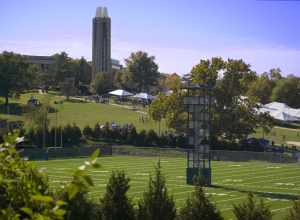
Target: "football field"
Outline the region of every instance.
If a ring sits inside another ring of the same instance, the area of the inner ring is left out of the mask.
[[[212,161],[212,179],[214,187],[205,188],[205,192],[216,205],[226,219],[233,219],[232,209],[233,204],[237,204],[245,200],[249,191],[264,199],[266,204],[269,206],[276,220],[283,219],[292,203],[291,201],[300,195],[300,164],[287,164],[260,162],[256,161],[244,162],[234,162]],[[94,181],[95,185],[91,190],[89,194],[91,198],[98,200],[104,192],[107,181],[112,170],[124,170],[130,178],[130,189],[128,194],[136,204],[138,199],[141,197],[148,183],[149,175],[153,174],[154,169],[159,157],[123,156],[112,156],[110,157],[100,157],[99,162],[102,166],[98,169],[88,170]],[[183,157],[161,157],[161,163],[163,174],[165,175],[169,192],[174,196],[178,209],[182,206],[188,196],[193,190],[193,186],[187,185],[185,175],[186,159]],[[59,187],[60,183],[70,181],[71,175],[76,168],[84,163],[84,158],[76,159],[62,159],[36,162],[39,168],[43,168],[48,175],[52,186]]]

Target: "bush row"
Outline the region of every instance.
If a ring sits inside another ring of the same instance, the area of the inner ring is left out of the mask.
[[[126,125],[122,127],[113,127],[108,123],[101,125],[97,122],[94,127],[86,126],[82,131],[76,124],[68,125],[62,127],[54,128],[56,127],[41,129],[29,129],[25,134],[26,139],[28,144],[37,146],[41,147],[45,146],[46,147],[61,146],[61,144],[66,147],[71,146],[78,145],[86,140],[101,141],[120,144],[128,144],[136,146],[157,146],[180,147],[184,146],[185,139],[184,136],[176,135],[169,133],[164,133],[159,136],[153,129],[148,131],[142,130],[139,133],[136,129],[134,125]]]
[[[164,133],[159,136],[155,131],[151,129],[147,131],[145,130],[137,131],[134,125],[126,125],[122,127],[112,127],[108,122],[103,125],[98,124],[100,123],[96,123],[93,129],[89,126],[84,127],[83,134],[86,139],[101,140],[114,143],[135,145],[136,146],[162,146],[179,147],[184,145],[185,141],[184,136],[179,135],[175,135],[171,133]]]

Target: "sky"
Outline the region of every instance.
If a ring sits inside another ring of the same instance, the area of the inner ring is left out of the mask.
[[[92,48],[92,19],[95,15],[97,6],[106,6],[112,21],[112,57],[118,59],[123,63],[130,53],[140,50],[145,51],[154,56],[161,72],[184,74],[189,73],[194,65],[199,63],[200,59],[208,59],[215,56],[226,58],[243,59],[246,63],[250,64],[252,69],[259,73],[265,72],[272,68],[280,68],[284,75],[292,74],[300,76],[300,0],[180,0],[81,0],[0,0],[0,51],[13,51],[18,53],[34,55],[51,55],[65,50],[71,57],[76,58],[84,57],[91,61]]]

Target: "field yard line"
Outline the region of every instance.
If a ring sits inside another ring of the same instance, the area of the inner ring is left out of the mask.
[[[292,178],[300,178],[300,176],[289,176],[291,177],[286,177],[272,178],[268,178],[268,180],[261,181],[257,181],[251,182],[244,184],[235,184],[238,185],[248,185],[252,184],[251,185],[259,183],[265,183],[275,180],[284,180]],[[263,178],[270,177],[274,175],[268,175],[266,176],[260,177]],[[225,185],[233,185],[231,184],[222,184]]]
[[[265,175],[261,177],[262,176],[257,176],[258,173],[262,173],[260,172],[249,172],[245,171],[249,174],[250,173],[256,174],[255,177],[248,175],[235,175],[227,176],[223,176],[219,178],[213,179],[215,181],[219,182],[218,179],[226,179],[224,178],[228,179],[228,178],[232,179],[232,177],[239,177],[248,176],[250,177],[242,178],[240,179],[246,179],[244,180],[250,179],[265,178],[265,177],[274,176],[274,174],[278,174],[278,171],[273,171],[276,173],[270,172],[266,173],[268,174],[273,173],[270,175]],[[297,170],[291,170],[289,171],[285,171],[284,174],[288,173],[292,173],[296,172],[299,173],[299,171]],[[283,171],[282,169],[281,171]]]
[[[271,210],[271,212],[275,212],[283,210],[292,208],[294,206],[287,206],[287,207],[276,209]]]
[[[271,212],[276,212],[287,209],[291,208],[293,206],[288,206],[286,207],[277,209],[273,209],[273,211],[271,208]],[[221,212],[228,211],[233,209],[233,207],[229,208],[220,209]],[[270,203],[277,202],[279,201],[264,201],[265,204]]]
[[[252,165],[252,169],[249,170],[245,169],[243,170],[247,170],[246,174],[238,175],[241,176],[246,176],[250,173],[264,172],[269,171],[268,173],[273,173],[273,172],[277,173],[279,171],[283,171],[292,169],[290,167],[286,167],[279,170],[274,170],[276,169],[270,170],[272,169],[265,168],[253,167]],[[300,167],[298,168],[294,168],[300,171]],[[235,170],[232,172],[230,173],[234,173],[236,172]],[[218,171],[219,174],[219,172],[223,174],[223,172]],[[229,175],[232,176],[237,176],[235,175]]]

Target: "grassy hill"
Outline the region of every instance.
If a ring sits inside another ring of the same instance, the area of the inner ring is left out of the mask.
[[[158,125],[154,121],[150,120],[147,114],[147,109],[140,107],[135,110],[129,109],[128,106],[117,105],[113,103],[107,104],[93,103],[87,102],[85,103],[77,101],[65,101],[61,104],[54,104],[55,101],[65,100],[65,98],[54,93],[50,93],[45,95],[36,93],[27,93],[22,95],[17,99],[15,98],[10,100],[11,105],[18,105],[25,106],[28,100],[31,96],[35,96],[42,102],[49,98],[52,107],[58,109],[58,113],[51,113],[49,114],[51,126],[60,125],[65,125],[69,123],[75,123],[82,128],[87,125],[94,126],[96,122],[102,123],[109,122],[114,122],[119,124],[132,123],[136,126],[138,130],[147,129],[145,130],[151,129],[158,130]],[[8,115],[3,113],[7,113],[6,112],[3,107],[4,100],[0,98],[0,102],[2,106],[2,110],[0,114],[0,118],[4,119],[15,120],[22,120],[26,123],[26,118],[24,114],[16,115],[18,114]],[[140,119],[142,117],[145,119],[143,123]],[[164,125],[162,125],[162,126],[164,130]]]
[[[60,125],[65,125],[69,123],[75,123],[82,128],[87,125],[94,126],[96,122],[102,123],[109,122],[115,122],[119,124],[132,123],[135,125],[138,130],[147,129],[145,130],[151,129],[158,130],[158,126],[154,121],[150,120],[146,108],[138,107],[136,111],[129,108],[129,106],[116,105],[113,103],[108,104],[92,103],[84,103],[76,101],[63,101],[63,104],[54,104],[55,101],[60,101],[65,100],[65,98],[56,94],[55,92],[51,92],[48,94],[41,94],[30,92],[21,95],[18,99],[15,98],[10,100],[11,105],[18,105],[25,106],[28,100],[31,96],[35,96],[42,102],[49,99],[54,108],[58,109],[58,113],[49,113],[51,126]],[[300,142],[300,129],[294,129],[279,127],[274,127],[270,133],[266,135],[263,135],[262,130],[258,129],[256,133],[252,135],[259,138],[264,137],[278,144],[281,144],[289,142]],[[15,114],[10,115],[4,114],[6,111],[3,107],[4,99],[0,99],[0,106],[2,106],[0,113],[0,118],[3,118],[11,120],[21,120],[26,122],[26,118],[23,113],[19,115]],[[138,118],[143,117],[149,119],[143,122]],[[162,123],[162,130],[166,130],[165,123]]]

